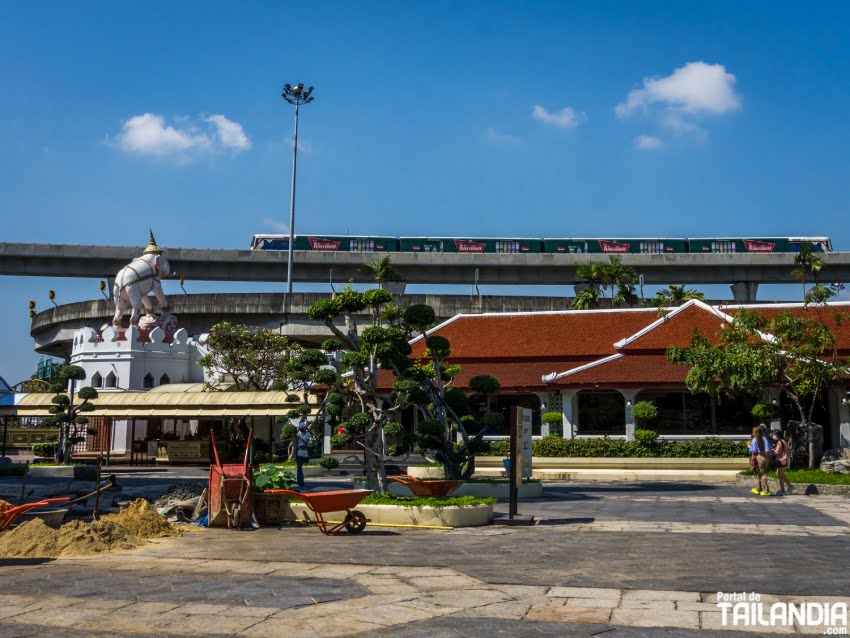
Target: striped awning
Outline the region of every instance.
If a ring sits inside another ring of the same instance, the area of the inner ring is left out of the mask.
[[[118,418],[147,417],[174,418],[205,418],[255,416],[274,416],[283,415],[297,404],[286,400],[290,393],[280,391],[258,392],[165,392],[110,392],[102,391],[97,398],[91,401],[96,409],[86,415]],[[49,416],[54,393],[31,393],[23,397],[14,407],[15,416]]]

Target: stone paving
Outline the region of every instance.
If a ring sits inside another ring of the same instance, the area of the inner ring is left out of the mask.
[[[559,484],[547,487],[543,500],[520,503],[521,513],[534,513],[542,523],[533,527],[487,527],[445,531],[368,527],[362,535],[322,536],[315,528],[298,526],[250,531],[202,530],[119,554],[60,560],[0,560],[0,636],[155,636],[196,635],[281,636],[528,636],[730,636],[782,633],[823,633],[823,627],[751,627],[722,627],[716,592],[759,592],[764,602],[850,602],[848,539],[850,535],[850,500],[837,497],[758,498],[739,488],[692,487]]]

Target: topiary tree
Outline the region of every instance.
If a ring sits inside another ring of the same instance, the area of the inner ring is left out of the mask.
[[[44,424],[49,427],[55,426],[59,427],[59,437],[56,447],[56,462],[69,465],[72,455],[73,447],[76,443],[86,440],[81,435],[87,428],[89,420],[84,414],[95,409],[90,400],[97,398],[98,394],[94,388],[87,386],[80,388],[76,396],[83,401],[75,406],[74,401],[76,383],[86,378],[85,370],[78,366],[64,365],[59,370],[56,378],[56,382],[51,385],[51,390],[56,393],[52,400],[53,405],[50,409],[51,416],[46,419]]]
[[[637,401],[632,408],[632,415],[639,426],[648,425],[654,422],[658,417],[658,409],[652,402],[646,401]]]

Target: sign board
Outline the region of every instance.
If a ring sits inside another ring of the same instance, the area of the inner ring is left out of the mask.
[[[517,451],[516,476],[517,485],[520,484],[523,478],[531,478],[532,474],[532,409],[523,408],[516,411]]]

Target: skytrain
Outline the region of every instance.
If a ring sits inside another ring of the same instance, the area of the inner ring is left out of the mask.
[[[336,252],[383,252],[499,254],[548,253],[571,254],[661,254],[673,253],[724,254],[749,253],[753,254],[776,253],[798,253],[805,244],[817,252],[832,252],[831,240],[827,237],[723,237],[701,238],[501,238],[413,237],[314,235],[295,235],[294,249],[301,251]],[[251,244],[251,250],[289,250],[289,235],[271,234],[254,234]]]

